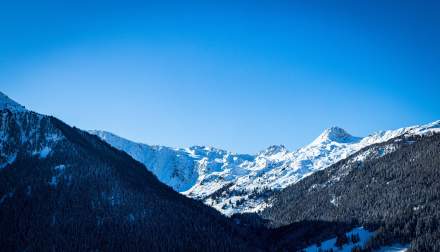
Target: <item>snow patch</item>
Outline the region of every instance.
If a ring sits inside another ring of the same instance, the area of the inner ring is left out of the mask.
[[[406,252],[409,248],[409,244],[404,245],[402,244],[396,244],[392,245],[383,247],[380,249],[375,252]]]
[[[2,164],[0,164],[0,169],[2,169],[11,164],[14,162],[15,162],[17,155],[17,153],[14,153],[10,155],[6,158],[6,162],[5,162]]]
[[[48,157],[48,156],[51,152],[52,151],[50,147],[47,146],[45,147],[40,151],[39,155],[40,159],[43,159]]]
[[[328,250],[333,249],[333,251],[350,252],[355,246],[359,246],[364,247],[367,242],[373,235],[374,233],[367,230],[362,227],[358,227],[346,233],[346,234],[349,239],[349,243],[344,245],[341,250],[335,245],[336,243],[336,237],[333,238],[325,241],[321,243],[321,245],[319,248],[317,245],[313,245],[308,247],[304,249],[306,252],[316,252],[320,251],[320,249],[324,250]],[[354,244],[350,241],[350,239],[351,235],[359,235],[360,241]]]
[[[330,199],[330,203],[336,207],[340,206],[339,205],[338,200],[339,202],[339,197],[333,196],[331,200]]]
[[[50,182],[49,180],[49,185],[52,187],[56,187],[58,185],[58,181],[57,176],[52,176]]]
[[[54,170],[60,173],[64,171],[66,167],[64,164],[60,164],[62,165],[58,165],[54,167]]]
[[[3,204],[6,199],[11,198],[14,196],[14,192],[10,192],[8,193],[7,193],[0,198],[0,206]]]
[[[307,252],[313,252],[326,251],[331,249],[336,252],[351,252],[354,247],[358,246],[364,248],[367,242],[373,237],[374,233],[367,230],[362,227],[357,227],[346,233],[349,241],[348,243],[342,246],[342,248],[338,248],[335,244],[336,244],[336,237],[325,241],[320,244],[322,245],[318,247],[316,244],[303,249]],[[409,248],[409,244],[404,245],[400,244],[393,244],[395,245],[385,246],[376,251],[379,252],[405,252]],[[360,239],[358,243],[352,243],[350,239],[352,235],[358,235]]]

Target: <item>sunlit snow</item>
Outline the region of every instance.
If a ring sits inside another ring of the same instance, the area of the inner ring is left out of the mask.
[[[143,163],[164,183],[172,187],[177,191],[193,198],[200,199],[227,215],[239,212],[254,212],[262,210],[270,204],[266,201],[269,190],[280,190],[353,154],[363,148],[373,144],[385,142],[396,137],[406,135],[422,135],[440,131],[440,120],[429,124],[375,133],[363,138],[352,136],[342,129],[337,127],[328,128],[310,144],[295,151],[289,151],[284,145],[274,145],[255,155],[238,154],[211,147],[198,146],[182,149],[136,143],[103,131],[90,131],[115,147],[125,151],[137,160]],[[393,145],[388,145],[373,155],[382,156],[394,151]],[[361,162],[370,153],[364,153],[364,156],[357,157]]]

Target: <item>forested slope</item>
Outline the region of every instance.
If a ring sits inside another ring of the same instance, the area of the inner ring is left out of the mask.
[[[0,171],[0,246],[3,251],[88,251],[92,250],[113,251],[208,251],[255,250],[253,237],[245,235],[243,230],[213,209],[199,202],[186,198],[160,182],[141,164],[125,153],[112,147],[97,137],[67,125],[55,118],[44,116],[31,112],[15,112],[5,109],[0,111],[1,149],[3,167]]]
[[[273,227],[285,226],[284,230],[295,223],[304,222],[320,222],[335,223],[352,226],[364,225],[378,231],[375,240],[370,243],[370,247],[374,247],[395,242],[407,243],[411,242],[411,250],[416,251],[440,251],[440,231],[439,227],[440,213],[440,134],[433,134],[425,136],[413,136],[396,138],[382,144],[370,146],[326,169],[316,173],[275,195],[272,202],[272,207],[265,210],[262,214],[263,218],[269,219]],[[282,236],[277,238],[283,241]]]

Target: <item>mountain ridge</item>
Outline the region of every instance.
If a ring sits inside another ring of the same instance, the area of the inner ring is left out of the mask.
[[[251,251],[260,249],[260,244],[251,237],[245,237],[244,229],[223,216],[212,208],[178,193],[159,181],[155,175],[142,164],[126,153],[112,146],[96,136],[66,124],[55,117],[42,115],[31,111],[19,111],[5,108],[0,110],[0,182],[0,244],[3,251],[143,251],[147,249],[153,251]]]
[[[20,104],[16,102],[0,91],[0,109],[7,109],[16,112],[23,112],[28,110],[23,106]]]
[[[363,226],[374,232],[374,237],[366,245],[365,251],[377,251],[380,247],[397,243],[404,244],[410,244],[410,251],[440,251],[440,229],[438,224],[440,200],[439,194],[440,132],[432,132],[422,135],[402,135],[384,142],[371,145],[361,150],[323,170],[317,172],[295,184],[290,185],[282,191],[275,193],[271,199],[272,206],[265,209],[260,215],[270,226],[292,231],[280,233],[277,238],[279,246],[291,248],[296,245],[298,250],[309,245],[305,240],[295,241],[290,235],[295,232],[300,233],[295,227],[303,221],[333,223],[329,226],[339,223],[345,223],[352,227]],[[320,230],[315,230],[314,236],[318,235]]]
[[[315,172],[323,169],[370,145],[383,142],[395,137],[407,134],[412,135],[421,135],[434,131],[440,131],[440,120],[432,123],[373,133],[366,137],[356,137],[339,127],[331,127],[325,130],[313,141],[308,145],[291,152],[283,145],[273,145],[254,155],[244,154],[236,154],[225,150],[201,146],[185,148],[175,148],[137,143],[131,142],[116,135],[102,131],[91,131],[117,148],[125,151],[151,168],[161,181],[171,186],[176,190],[190,197],[202,200],[207,204],[214,207],[226,215],[237,213],[261,211],[269,205],[267,201],[273,191],[278,191],[297,182]],[[164,154],[157,150],[147,150],[150,148],[161,148],[168,151]],[[120,144],[118,140],[123,141],[125,145]],[[161,171],[168,171],[168,176]]]

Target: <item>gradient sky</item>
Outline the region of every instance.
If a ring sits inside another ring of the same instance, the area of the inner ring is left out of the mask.
[[[356,135],[363,136],[375,131],[425,123],[440,119],[440,1],[256,1],[218,1],[222,5],[198,1],[154,2],[106,1],[51,1],[0,3],[0,90],[32,110],[56,116],[70,124],[85,129],[104,129],[139,142],[172,146],[209,145],[243,153],[254,153],[272,144],[283,144],[292,150],[310,142],[329,126],[337,125]]]

